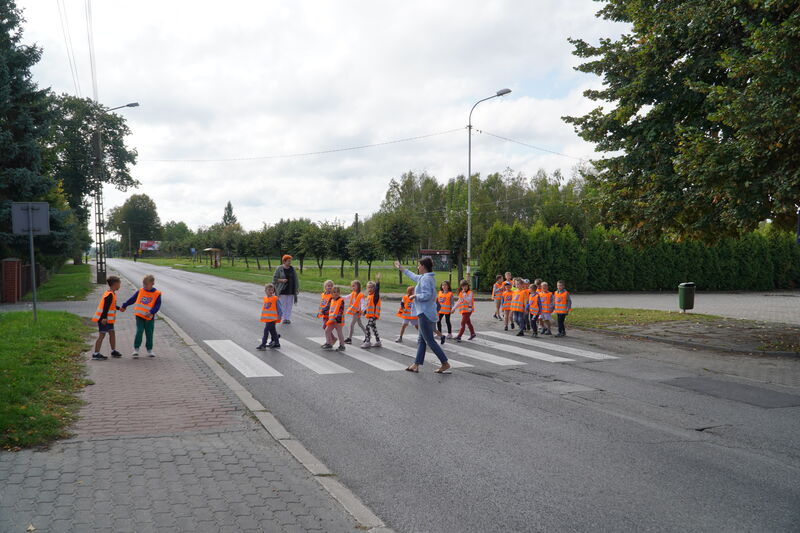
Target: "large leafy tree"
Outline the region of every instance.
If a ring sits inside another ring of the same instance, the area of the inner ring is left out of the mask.
[[[155,203],[147,194],[134,194],[125,201],[122,206],[112,208],[109,212],[106,223],[107,229],[120,235],[122,250],[127,253],[128,249],[136,251],[140,240],[153,240],[161,238],[163,230]]]
[[[608,103],[581,117],[564,117],[584,139],[596,143],[598,151],[610,153],[595,163],[599,172],[590,179],[596,186],[603,217],[633,239],[652,240],[664,234],[676,238],[699,237],[709,240],[755,228],[760,221],[770,218],[783,227],[791,226],[800,193],[800,31],[800,5],[794,0],[675,0],[660,2],[633,0],[606,0],[599,17],[632,25],[630,31],[616,40],[602,38],[596,46],[579,39],[572,40],[577,56],[588,60],[577,69],[603,77],[603,89],[586,91],[587,98]]]
[[[400,261],[406,256],[414,251],[415,246],[418,242],[418,236],[413,222],[401,214],[392,214],[384,217],[380,220],[377,237],[382,247],[391,257]],[[399,283],[402,283],[402,272],[399,272]]]

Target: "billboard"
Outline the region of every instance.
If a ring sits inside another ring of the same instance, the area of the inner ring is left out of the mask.
[[[452,256],[450,250],[438,250],[424,249],[420,251],[420,257],[430,257],[433,262],[433,271],[442,271],[449,272],[452,268]]]
[[[157,251],[160,249],[161,241],[151,241],[141,240],[139,244],[139,249],[143,251]]]

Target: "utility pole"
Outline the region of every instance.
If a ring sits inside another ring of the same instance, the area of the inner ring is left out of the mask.
[[[95,159],[94,172],[95,200],[94,204],[95,208],[96,258],[96,284],[105,284],[107,278],[105,244],[104,211],[102,189],[102,138],[99,122],[95,125],[96,129],[94,133],[95,140],[94,145]]]
[[[358,238],[358,213],[355,213],[354,232],[354,238]],[[358,261],[358,257],[356,257],[354,261],[354,277],[358,279],[359,266]]]

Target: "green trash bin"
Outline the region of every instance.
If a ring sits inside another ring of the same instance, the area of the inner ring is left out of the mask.
[[[692,282],[685,282],[678,285],[678,291],[679,307],[684,312],[689,309],[693,309],[694,303],[696,284]]]
[[[479,276],[480,272],[478,270],[474,270],[471,275],[471,278],[470,282],[471,288],[474,292],[478,290]]]

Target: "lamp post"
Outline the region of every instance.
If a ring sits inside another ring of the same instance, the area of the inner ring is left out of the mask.
[[[467,175],[468,193],[467,246],[467,277],[471,272],[471,206],[472,202],[471,187],[471,132],[472,128],[471,119],[472,113],[479,103],[511,93],[511,89],[505,88],[497,91],[494,95],[478,100],[472,107],[469,115],[468,130],[468,171]]]
[[[130,222],[123,220],[121,222],[127,225],[128,232],[129,256],[132,257],[132,252],[131,233]]]
[[[106,267],[104,213],[102,192],[101,169],[103,162],[102,138],[98,115],[98,122],[96,123],[95,138],[95,197],[96,247],[96,280],[97,284],[102,284],[106,283],[107,274]],[[120,109],[124,107],[139,107],[139,102],[134,102],[111,108],[103,108],[104,112]]]

